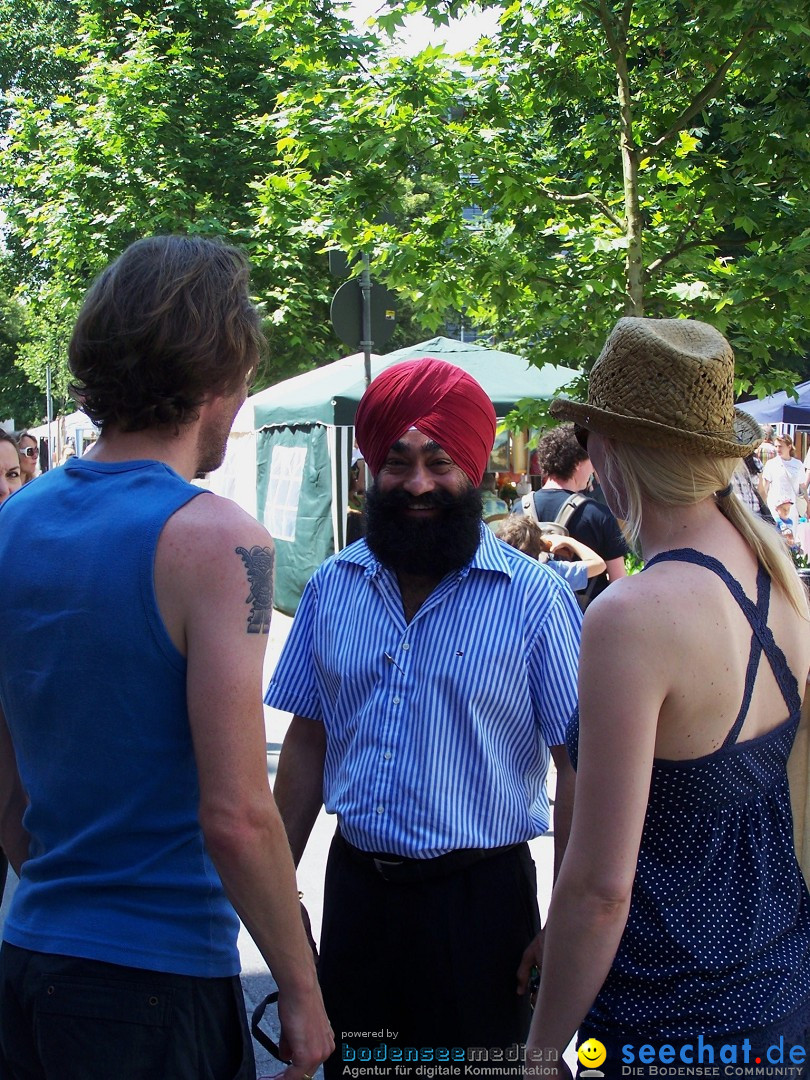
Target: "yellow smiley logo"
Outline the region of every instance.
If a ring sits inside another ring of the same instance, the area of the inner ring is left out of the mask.
[[[603,1064],[607,1056],[605,1046],[599,1041],[593,1038],[591,1038],[581,1044],[577,1051],[577,1055],[580,1062],[585,1068],[597,1068]]]

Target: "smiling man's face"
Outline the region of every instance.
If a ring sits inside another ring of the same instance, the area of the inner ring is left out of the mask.
[[[459,495],[471,486],[469,478],[437,443],[412,427],[391,448],[375,480],[378,491],[383,494],[396,490],[406,491],[413,499],[413,513],[419,513],[419,497],[437,490],[444,490],[454,495]]]
[[[392,446],[367,495],[366,506],[367,525],[366,538],[369,547],[381,562],[398,572],[439,579],[452,570],[461,568],[470,561],[480,541],[481,497],[469,478],[436,442],[412,428]]]

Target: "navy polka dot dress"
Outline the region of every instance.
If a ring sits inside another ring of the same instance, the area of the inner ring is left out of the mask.
[[[786,765],[799,721],[800,699],[797,683],[767,625],[771,579],[759,569],[756,606],[718,561],[688,548],[664,553],[648,563],[669,560],[693,562],[714,572],[724,581],[747,617],[753,632],[742,709],[722,747],[708,756],[682,761],[656,759],[627,925],[612,968],[584,1024],[590,1033],[629,1033],[652,1039],[718,1035],[764,1028],[800,1011],[810,997],[810,898],[795,856]],[[749,706],[758,664],[763,653],[773,670],[790,715],[779,727],[755,739],[736,742]],[[579,720],[575,715],[567,732],[568,750],[575,767]]]

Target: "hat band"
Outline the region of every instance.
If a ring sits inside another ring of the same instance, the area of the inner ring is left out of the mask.
[[[719,429],[702,429],[680,428],[666,420],[653,419],[649,417],[631,415],[614,411],[609,407],[597,405],[593,402],[589,402],[589,406],[610,414],[611,419],[616,422],[652,424],[658,427],[664,427],[688,436],[692,435],[710,438],[717,438],[721,439],[734,438],[735,432],[733,421],[729,426]],[[590,414],[586,413],[580,422],[586,425],[591,422]]]

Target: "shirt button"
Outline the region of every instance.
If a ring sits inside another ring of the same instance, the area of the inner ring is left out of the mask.
[[[409,642],[404,642],[402,645],[402,649],[405,651],[409,650],[410,646]]]
[[[393,698],[393,703],[396,705],[400,703],[400,699],[398,696]]]
[[[389,752],[391,751],[385,752],[384,757],[385,760],[390,760],[392,756],[391,752]]]
[[[382,814],[384,811],[384,806],[382,805],[378,805],[376,809],[377,814]]]

